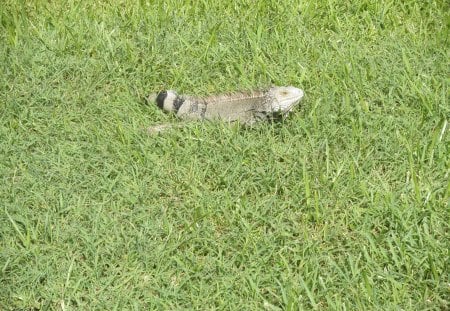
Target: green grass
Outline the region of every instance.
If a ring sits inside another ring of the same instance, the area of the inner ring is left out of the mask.
[[[346,1],[330,0],[304,1],[150,1],[84,1],[5,1],[0,6],[0,307],[4,310],[182,310],[186,309],[259,310],[446,310],[450,309],[449,244],[450,141],[449,136],[449,5],[447,1]],[[300,108],[282,123],[260,125],[250,130],[219,123],[194,123],[159,136],[146,136],[146,126],[178,121],[142,100],[146,94],[165,88],[196,95],[262,88],[273,84],[301,86],[307,95]]]

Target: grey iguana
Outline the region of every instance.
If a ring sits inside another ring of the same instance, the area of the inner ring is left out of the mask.
[[[174,90],[163,91],[148,98],[148,101],[153,101],[160,108],[166,111],[175,113],[180,119],[187,120],[222,120],[230,122],[237,121],[245,125],[251,125],[257,122],[277,119],[285,116],[301,101],[304,96],[304,92],[300,89],[290,86],[285,87],[272,87],[265,91],[257,91],[245,93],[237,93],[229,95],[210,96],[201,98],[179,95]],[[150,133],[155,132],[159,132],[171,127],[170,125],[158,125],[147,129]]]

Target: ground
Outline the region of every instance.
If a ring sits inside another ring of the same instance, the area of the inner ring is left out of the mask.
[[[371,1],[367,0],[265,1],[32,1],[4,0],[0,12],[0,308],[7,310],[183,310],[187,309],[208,310],[445,310],[449,308],[449,136],[449,5],[447,1]],[[144,101],[145,96],[162,89],[175,89],[181,93],[201,95],[262,88],[272,85],[292,85],[304,89],[307,97],[287,120],[250,129],[219,123],[193,123],[158,136],[147,136],[145,127],[178,121]]]

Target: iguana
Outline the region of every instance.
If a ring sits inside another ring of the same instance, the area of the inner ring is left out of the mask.
[[[304,92],[300,89],[290,86],[285,87],[272,87],[265,91],[257,91],[245,93],[237,93],[229,95],[210,96],[201,98],[179,95],[174,90],[163,91],[148,98],[148,101],[155,102],[158,107],[166,111],[175,113],[180,119],[187,120],[222,120],[230,122],[237,121],[245,125],[251,125],[257,122],[272,120],[286,116],[304,97]],[[159,125],[148,129],[149,132],[159,132],[171,127],[170,125]]]

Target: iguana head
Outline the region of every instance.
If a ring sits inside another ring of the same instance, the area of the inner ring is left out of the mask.
[[[269,89],[269,94],[273,100],[271,103],[271,108],[273,112],[276,112],[284,115],[290,112],[292,108],[298,104],[304,96],[304,92],[300,89],[290,86],[285,87],[274,87]]]

